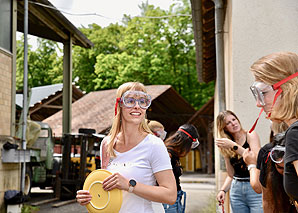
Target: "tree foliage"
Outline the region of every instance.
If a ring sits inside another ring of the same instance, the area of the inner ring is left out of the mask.
[[[38,46],[36,50],[32,50],[32,46],[28,44],[28,87],[30,88],[40,86],[48,85],[58,83],[62,83],[63,77],[63,70],[62,66],[63,62],[62,57],[58,56],[57,49],[59,52],[59,48],[57,43],[49,40],[38,38],[37,43]],[[16,76],[16,85],[17,89],[22,89],[23,87],[24,60],[24,46],[23,41],[17,41],[17,45]]]
[[[80,29],[94,45],[91,49],[87,49],[77,46],[73,47],[73,78],[79,79],[77,83],[81,89],[87,92],[106,89],[116,88],[121,84],[128,81],[139,81],[147,85],[169,84],[190,103],[198,110],[214,93],[214,83],[204,84],[198,83],[197,78],[195,56],[195,49],[191,18],[191,12],[189,1],[185,0],[178,0],[166,11],[155,7],[147,2],[143,3],[139,6],[141,13],[141,17],[131,17],[126,14],[123,18],[122,25],[118,24],[111,24],[107,27],[103,28],[95,24]],[[55,42],[40,40],[38,51],[29,51],[29,59],[30,85],[35,86],[60,82],[62,81],[62,59],[58,57],[54,50],[56,46]],[[19,71],[22,67],[22,63],[17,61],[18,73],[17,71],[18,81],[23,74]],[[18,45],[18,57],[22,54],[21,46]],[[174,14],[185,14],[182,16],[178,16]],[[22,84],[17,81],[18,86]]]

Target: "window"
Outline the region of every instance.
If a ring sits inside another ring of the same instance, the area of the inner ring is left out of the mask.
[[[0,0],[0,47],[9,51],[12,52],[12,41],[11,43],[12,35],[12,0]]]

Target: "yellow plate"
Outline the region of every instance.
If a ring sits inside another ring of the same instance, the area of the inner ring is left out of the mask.
[[[106,191],[102,188],[102,184],[103,180],[112,175],[112,173],[106,170],[100,169],[92,172],[88,175],[84,183],[83,189],[89,191],[92,196],[90,203],[86,205],[86,207],[90,213],[96,213],[119,212],[121,207],[122,201],[122,191],[118,189],[114,189],[110,191]]]

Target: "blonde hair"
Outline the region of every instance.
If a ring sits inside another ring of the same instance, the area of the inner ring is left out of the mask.
[[[164,130],[164,126],[159,122],[154,120],[147,120],[147,122],[149,129],[153,132],[155,132],[155,129],[158,128],[163,128]]]
[[[120,103],[118,103],[117,108],[117,113],[113,120],[112,126],[110,131],[108,135],[110,136],[110,141],[108,142],[107,151],[108,154],[113,157],[116,157],[115,153],[113,149],[114,146],[116,141],[115,142],[116,137],[120,131],[122,123],[121,122],[122,111],[121,110]],[[116,98],[121,98],[123,94],[127,91],[131,90],[138,91],[146,92],[145,86],[142,83],[138,82],[128,82],[123,84],[117,89]],[[151,133],[146,121],[145,122],[145,118],[140,125],[139,130],[147,133]]]
[[[240,125],[241,130],[239,131],[244,131],[241,124],[240,120],[238,118],[235,113],[229,110],[227,110],[219,113],[216,120],[217,128],[217,132],[219,137],[222,138],[228,138],[232,140],[234,140],[233,136],[227,131],[225,129],[226,125],[226,121],[225,120],[228,115],[231,115],[235,117],[238,121]],[[234,157],[238,154],[231,149],[219,148],[220,151],[223,156],[228,157]]]
[[[256,81],[262,82],[269,85],[272,85],[280,81],[297,72],[298,72],[298,56],[296,53],[288,52],[277,52],[263,57],[258,60],[252,65],[250,69],[254,76]],[[278,103],[276,103],[272,110],[270,119],[279,121],[283,121],[288,120],[294,118],[298,118],[298,76],[292,79],[281,85],[281,88],[283,91],[280,96]]]

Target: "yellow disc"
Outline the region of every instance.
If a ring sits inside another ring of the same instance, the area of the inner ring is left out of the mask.
[[[85,181],[83,188],[84,190],[88,190],[92,196],[90,203],[86,205],[86,207],[90,213],[94,213],[115,212],[119,212],[121,207],[122,201],[122,191],[118,189],[114,189],[110,191],[106,191],[102,188],[102,184],[103,180],[113,174],[109,172],[109,171],[101,169],[92,172],[88,175]]]

